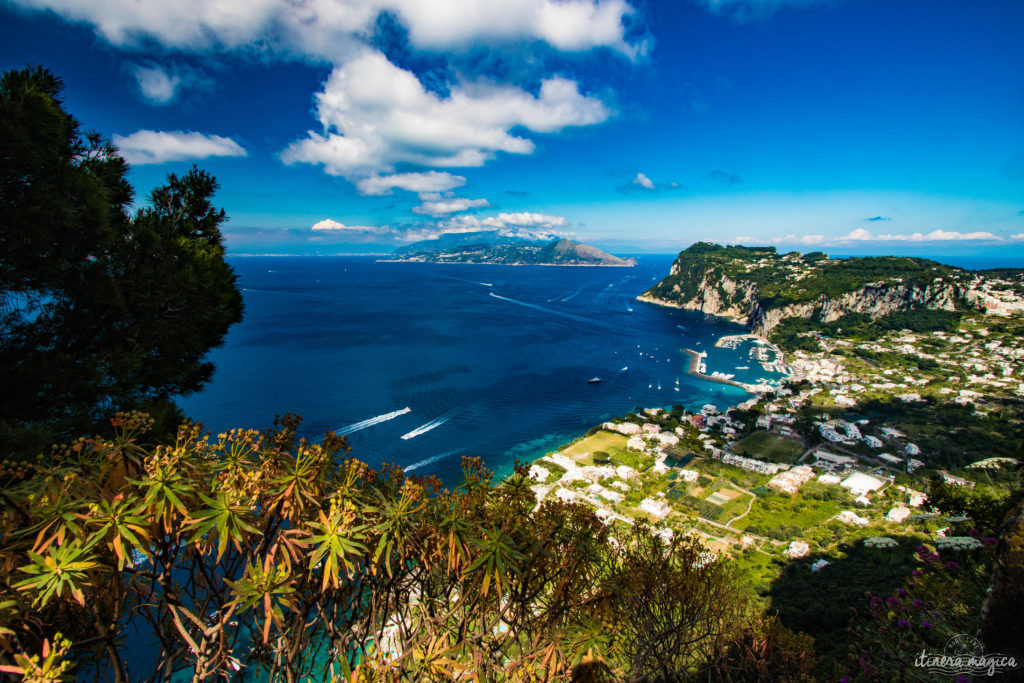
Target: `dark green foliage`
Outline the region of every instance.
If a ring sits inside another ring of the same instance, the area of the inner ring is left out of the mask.
[[[781,622],[792,629],[815,635],[816,652],[828,662],[843,661],[850,641],[846,635],[852,609],[866,593],[888,595],[902,585],[916,565],[913,553],[918,544],[913,538],[897,538],[899,545],[894,548],[870,548],[858,543],[840,546],[838,554],[830,556],[814,555],[792,562],[771,586],[768,593],[772,610],[776,610]],[[816,559],[827,559],[832,565],[813,573],[809,567]]]
[[[170,176],[167,184],[152,191],[149,206],[129,216],[133,190],[126,178],[127,166],[114,147],[96,133],[81,133],[78,122],[62,108],[60,78],[38,68],[6,72],[0,79],[0,215],[0,356],[5,390],[0,397],[0,420],[13,441],[5,440],[7,452],[38,450],[48,440],[94,429],[101,417],[120,409],[143,406],[164,413],[172,396],[197,390],[211,377],[213,366],[202,359],[210,348],[221,343],[230,325],[241,319],[242,303],[231,268],[226,263],[219,229],[226,216],[210,203],[217,186],[213,177],[195,168],[183,177]]]
[[[919,309],[889,314],[878,318],[861,313],[849,313],[831,322],[820,322],[814,318],[788,318],[772,330],[772,340],[785,350],[820,351],[820,344],[814,337],[801,333],[816,332],[831,337],[868,341],[875,340],[887,332],[907,329],[917,333],[936,331],[954,332],[958,327],[962,316],[962,312],[930,309]]]

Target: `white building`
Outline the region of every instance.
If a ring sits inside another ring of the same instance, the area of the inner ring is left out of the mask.
[[[671,510],[669,506],[664,501],[660,501],[649,498],[645,498],[641,502],[638,509],[651,515],[659,519],[662,519],[668,515]]]
[[[869,521],[867,518],[861,517],[854,512],[850,511],[841,511],[836,517],[837,520],[848,525],[861,526],[866,526]]]
[[[805,483],[814,477],[814,473],[810,466],[802,465],[777,474],[767,483],[767,486],[788,494],[796,493],[799,488]]]
[[[835,485],[840,483],[841,479],[840,477],[834,474],[830,473],[825,473],[818,476],[818,481],[824,484],[831,485]]]
[[[757,418],[755,427],[758,429],[765,430],[771,430],[773,426],[773,421],[771,415],[762,415]]]
[[[631,450],[638,451],[642,451],[646,449],[646,445],[643,439],[638,435],[629,438],[627,442],[627,448]]]
[[[699,472],[692,470],[683,469],[679,471],[678,477],[684,481],[689,482],[694,482],[698,480],[699,476]]]
[[[869,447],[877,449],[883,447],[883,443],[880,439],[876,437],[871,435],[866,435],[863,440]]]
[[[815,454],[816,460],[815,464],[826,468],[835,469],[842,469],[857,462],[855,457],[840,455],[821,450],[818,450]]]
[[[808,544],[802,541],[794,540],[789,545],[786,550],[783,551],[783,554],[792,559],[800,558],[808,554],[810,549]]]
[[[550,471],[538,465],[534,464],[531,467],[528,473],[529,479],[542,483],[546,481],[550,474]]]
[[[576,461],[561,453],[556,452],[546,456],[546,459],[567,470],[573,469],[577,467]]]
[[[920,455],[921,450],[916,444],[912,443],[907,443],[903,451],[909,456],[913,456]]]
[[[722,462],[764,474],[776,474],[780,468],[778,464],[765,462],[732,454],[725,454],[722,458]]]
[[[876,457],[883,461],[892,465],[903,465],[904,459],[893,455],[888,453],[881,453],[874,457]]]
[[[626,422],[617,424],[609,422],[603,423],[603,428],[607,430],[616,432],[625,435],[630,435],[639,434],[641,430],[640,426],[631,422]]]
[[[639,473],[634,469],[625,465],[620,465],[615,468],[616,476],[624,480],[633,480],[639,477]]]
[[[854,472],[839,484],[844,488],[848,489],[852,495],[859,497],[867,493],[872,492],[882,487],[884,482],[865,474],[858,472]]]
[[[912,509],[902,506],[898,506],[893,508],[887,513],[886,518],[887,521],[897,523],[903,523],[912,513]]]
[[[828,561],[823,559],[819,559],[813,563],[810,568],[812,572],[816,572],[832,564]]]

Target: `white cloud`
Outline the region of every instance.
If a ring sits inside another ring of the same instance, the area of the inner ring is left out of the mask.
[[[633,179],[632,184],[652,191],[655,187],[654,183],[647,176],[641,172],[638,172],[635,178]]]
[[[133,74],[137,81],[141,93],[146,100],[153,104],[166,104],[173,100],[182,79],[176,74],[168,71],[158,65],[147,66],[143,65],[136,65],[133,69]]]
[[[504,236],[520,236],[528,239],[549,240],[573,234],[560,229],[568,227],[569,223],[563,216],[530,212],[503,212],[494,216],[482,217],[470,215],[459,215],[438,223],[433,237],[420,237],[420,239],[432,239],[441,234],[486,231],[497,231]]]
[[[849,241],[864,241],[873,239],[871,233],[865,229],[857,228],[845,236],[839,239]]]
[[[1011,241],[1024,241],[1024,233],[1020,233],[1012,235],[1008,238]]]
[[[440,199],[442,198],[433,198],[422,202],[422,204],[412,209],[413,213],[430,215],[436,217],[444,216],[450,214],[468,210],[474,208],[485,208],[490,206],[489,200],[482,198],[478,199],[458,198]],[[421,195],[421,199],[427,199],[427,196]]]
[[[247,156],[247,151],[232,139],[216,135],[209,135],[197,132],[140,130],[127,136],[113,135],[113,142],[127,162],[138,165],[156,164],[172,161],[201,159],[216,156],[239,157]]]
[[[311,230],[317,232],[340,233],[350,232],[355,233],[384,234],[390,234],[394,232],[392,229],[386,226],[351,226],[340,223],[331,219],[324,219],[311,226]]]
[[[101,37],[115,46],[132,48],[153,40],[165,47],[194,51],[234,49],[285,54],[330,61],[345,57],[362,36],[371,35],[379,14],[388,12],[407,28],[410,42],[417,48],[441,50],[481,43],[540,40],[560,50],[581,51],[605,45],[631,57],[644,53],[647,45],[626,41],[623,19],[635,11],[625,0],[399,0],[178,0],[171,2],[143,0],[12,0],[15,5],[28,9],[51,10],[67,20],[90,23]]]
[[[143,99],[153,105],[163,105],[175,101],[185,89],[211,88],[214,82],[200,70],[182,62],[172,62],[164,64],[153,62],[129,64],[132,75],[136,81]]]
[[[427,193],[438,193],[460,187],[466,183],[466,177],[445,172],[429,171],[418,173],[405,173],[370,177],[359,180],[356,184],[360,193],[364,195],[384,195],[391,194],[393,189],[401,189],[419,193],[423,195]]]
[[[484,80],[459,84],[444,98],[426,90],[413,73],[393,65],[380,53],[368,51],[333,70],[322,91],[316,94],[317,114],[324,132],[308,131],[308,136],[289,145],[280,156],[285,163],[322,164],[327,173],[351,178],[389,170],[399,163],[438,167],[478,167],[498,153],[531,154],[535,145],[530,139],[512,134],[511,130],[520,128],[539,133],[554,133],[571,126],[591,125],[605,121],[610,113],[600,100],[582,95],[575,82],[559,77],[544,80],[537,97],[521,89]]]

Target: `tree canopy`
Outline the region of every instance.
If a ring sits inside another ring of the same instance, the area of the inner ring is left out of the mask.
[[[226,215],[210,203],[218,185],[212,176],[194,167],[181,178],[171,173],[166,184],[153,190],[145,207],[132,211],[134,191],[127,179],[128,165],[99,133],[83,132],[78,121],[63,108],[61,80],[43,68],[29,68],[0,75],[0,304],[0,363],[5,391],[0,393],[0,431],[6,452],[39,447],[48,439],[63,438],[86,431],[119,409],[166,404],[173,396],[199,389],[212,376],[213,366],[203,358],[209,349],[221,343],[230,325],[241,319],[242,302],[233,271],[225,261],[220,229]]]
[[[398,468],[373,469],[349,456],[345,440],[329,433],[318,446],[295,438],[297,420],[287,417],[266,432],[235,430],[211,440],[193,425],[183,425],[174,444],[144,448],[139,441],[150,421],[142,414],[118,414],[112,439],[81,440],[30,464],[0,469],[0,664],[50,682],[63,672],[115,681],[229,678],[242,669],[259,680],[568,680],[769,680],[805,678],[813,664],[809,639],[787,631],[748,600],[731,568],[690,539],[661,540],[642,524],[612,531],[584,504],[546,503],[538,508],[523,467],[498,486],[477,459],[464,459],[462,480],[453,490],[442,489],[436,479],[407,476]]]

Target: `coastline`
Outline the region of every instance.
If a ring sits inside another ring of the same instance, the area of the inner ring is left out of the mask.
[[[727,320],[746,327],[747,318],[744,316],[731,316],[705,313],[702,309],[667,301],[646,295],[645,293],[637,296],[635,300],[649,304],[682,310],[688,310],[702,313]],[[754,333],[749,333],[766,342],[769,341]]]
[[[375,262],[380,263],[420,263],[439,264],[462,265],[487,265],[510,266],[534,266],[557,267],[619,267],[628,268],[635,267],[637,264],[605,264],[581,263],[577,264],[559,263],[506,263],[484,262],[458,261],[413,260],[410,259],[376,259]]]

